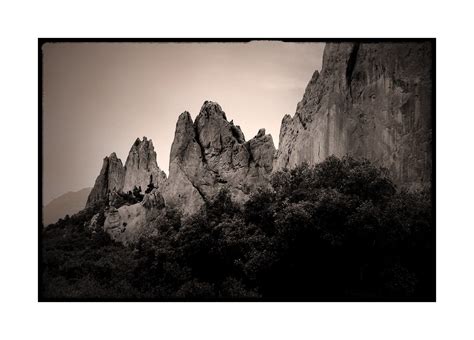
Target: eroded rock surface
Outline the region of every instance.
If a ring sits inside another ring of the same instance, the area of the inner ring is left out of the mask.
[[[166,179],[166,175],[158,166],[156,159],[156,153],[153,146],[152,140],[148,140],[145,136],[142,140],[137,139],[132,146],[125,164],[125,173],[123,189],[124,192],[133,191],[134,186],[141,187],[142,191],[144,192],[151,181],[155,187],[161,187]]]
[[[279,149],[275,150],[271,135],[260,129],[255,137],[247,141],[239,126],[228,120],[225,113],[217,103],[206,100],[194,122],[188,112],[183,112],[178,119],[170,155],[169,175],[168,179],[158,166],[152,141],[145,138],[136,140],[131,149],[124,167],[114,153],[104,159],[103,166],[88,200],[88,205],[100,200],[110,198],[104,227],[117,239],[126,242],[133,240],[150,220],[166,205],[174,206],[187,215],[196,213],[205,202],[214,198],[222,188],[228,188],[234,201],[242,203],[259,187],[268,185],[271,174],[275,171],[307,162],[313,164],[323,161],[328,155],[363,157],[388,168],[397,184],[409,187],[422,186],[431,182],[432,104],[432,52],[430,43],[408,43],[328,43],[325,48],[322,70],[314,73],[297,108],[294,116],[286,115],[282,120]],[[146,195],[141,203],[123,206],[123,199],[116,193],[131,191],[136,186],[145,191],[151,180],[157,189]]]
[[[149,193],[144,195],[142,202],[131,205],[124,205],[118,208],[111,206],[105,211],[105,220],[103,229],[111,235],[113,239],[126,244],[135,242],[143,234],[151,232],[150,221],[159,214],[164,207],[164,200],[158,189],[155,189]]]
[[[252,139],[246,142],[244,135],[239,127],[228,121],[225,113],[216,102],[206,101],[203,105],[199,114],[193,122],[189,113],[185,112],[181,114],[178,120],[170,156],[170,175],[163,193],[166,202],[181,207],[185,214],[191,214],[197,211],[204,202],[212,198],[225,186],[229,189],[234,200],[238,202],[244,202],[252,190],[259,186],[268,185],[268,180],[273,168],[273,160],[275,149],[271,135],[266,135],[264,128]]]
[[[410,187],[429,184],[431,180],[432,166],[431,162],[432,124],[432,52],[430,43],[328,43],[325,48],[321,73],[315,72],[293,117],[286,115],[282,120],[278,153],[274,165],[276,169],[294,166],[303,162],[314,164],[320,162],[330,155],[342,156],[348,154],[357,157],[364,157],[388,168],[397,184]]]
[[[119,160],[114,152],[109,156],[104,158],[102,168],[95,182],[94,186],[89,195],[87,201],[86,206],[90,206],[96,202],[103,200],[108,198],[108,193],[115,190],[117,191],[121,191],[123,187],[125,172],[124,168],[120,159]]]
[[[152,141],[143,136],[143,140],[137,139],[131,147],[125,166],[122,165],[122,161],[113,153],[109,156],[104,158],[102,169],[88,198],[86,207],[98,201],[110,199],[110,194],[114,192],[124,192],[133,191],[134,186],[139,187],[145,192],[149,183],[152,182],[155,188],[159,188],[163,186],[166,180],[166,175],[158,166]]]

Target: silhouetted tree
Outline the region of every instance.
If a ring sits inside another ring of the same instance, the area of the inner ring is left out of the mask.
[[[145,194],[147,194],[151,192],[152,190],[156,188],[153,183],[153,176],[154,175],[150,174],[150,180],[146,190],[145,189]]]
[[[133,195],[135,199],[139,202],[141,202],[142,201],[144,196],[141,192],[142,192],[141,186],[134,186],[133,191]]]

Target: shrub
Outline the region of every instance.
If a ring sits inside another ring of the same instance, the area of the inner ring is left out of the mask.
[[[52,298],[79,298],[214,299],[259,298],[265,299],[352,300],[432,300],[434,296],[434,260],[435,234],[431,206],[431,191],[406,192],[396,190],[385,169],[375,166],[366,160],[330,157],[323,162],[314,166],[303,164],[290,170],[285,169],[273,174],[270,187],[258,189],[242,207],[233,202],[230,191],[224,188],[195,215],[184,219],[177,210],[167,207],[149,219],[149,230],[130,248],[115,242],[101,229],[90,231],[86,224],[99,212],[99,220],[104,218],[105,203],[101,202],[44,229],[42,233],[43,249],[42,296]],[[141,188],[134,187],[133,192],[119,194],[126,204],[142,200]]]

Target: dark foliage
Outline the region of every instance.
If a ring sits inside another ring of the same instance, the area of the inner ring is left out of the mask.
[[[133,195],[138,202],[142,201],[144,196],[142,193],[142,191],[141,186],[137,187],[138,186],[134,186],[133,191]]]
[[[270,188],[256,191],[242,207],[234,203],[228,190],[223,190],[195,216],[183,218],[178,211],[167,207],[164,213],[150,223],[151,234],[141,238],[137,244],[128,247],[112,241],[102,229],[91,230],[86,227],[94,214],[98,214],[98,224],[103,223],[103,203],[88,209],[44,229],[42,236],[43,256],[41,296],[46,299],[86,299],[227,300],[238,299],[348,301],[432,301],[435,295],[434,240],[435,233],[429,191],[406,192],[397,191],[384,169],[378,168],[364,160],[330,158],[315,166],[302,165],[290,170],[280,171],[273,176]],[[138,188],[126,199],[139,201],[143,197]]]
[[[155,187],[153,183],[153,175],[150,175],[149,185],[148,183],[147,188],[145,191],[145,194],[147,194],[151,192]]]

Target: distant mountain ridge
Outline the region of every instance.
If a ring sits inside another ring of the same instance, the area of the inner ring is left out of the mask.
[[[49,203],[43,207],[43,225],[46,226],[52,223],[56,222],[61,218],[63,218],[67,215],[71,215],[76,213],[80,211],[85,208],[87,199],[92,189],[93,188],[85,188],[75,192],[69,192],[62,195],[54,199]]]

